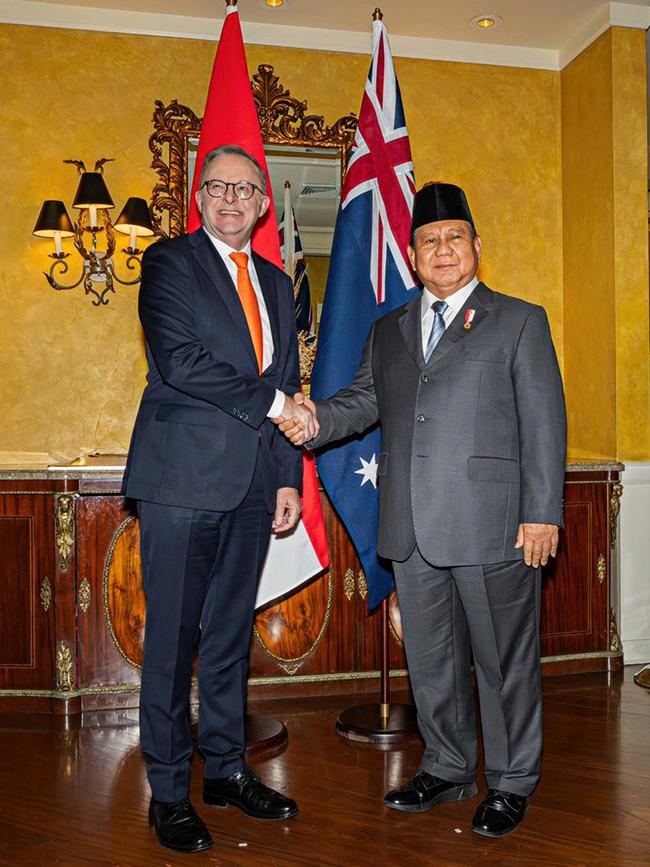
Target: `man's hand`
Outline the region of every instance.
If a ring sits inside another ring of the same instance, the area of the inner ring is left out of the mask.
[[[316,415],[316,405],[301,392],[294,394],[294,398],[286,397],[282,417],[271,419],[294,445],[302,445],[306,442],[315,438],[319,431],[319,426]]]
[[[278,488],[276,502],[276,508],[272,525],[272,529],[273,533],[282,533],[293,529],[298,522],[302,509],[300,496],[297,489],[288,487]]]
[[[526,565],[535,567],[546,565],[550,556],[555,557],[557,550],[559,537],[558,526],[554,524],[523,523],[519,525],[515,548],[524,548],[524,560]]]

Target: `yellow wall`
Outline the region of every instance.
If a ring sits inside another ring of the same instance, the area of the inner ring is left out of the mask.
[[[648,359],[648,315],[647,204],[645,180],[647,176],[645,52],[645,33],[616,27],[604,34],[561,72],[564,260],[564,369],[569,421],[569,452],[571,456],[646,460],[650,454]]]
[[[117,158],[106,169],[106,180],[119,209],[127,195],[149,196],[156,179],[148,146],[154,100],[178,99],[201,114],[216,46],[210,42],[0,25],[0,55],[4,74],[0,79],[0,124],[6,157],[0,188],[7,215],[0,233],[0,289],[6,350],[0,384],[0,460],[25,451],[69,459],[81,452],[125,452],[145,370],[134,288],[120,288],[107,308],[95,309],[79,290],[59,294],[48,288],[41,273],[49,264],[47,243],[30,237],[42,198],[60,198],[70,203],[77,183],[73,168],[61,164],[62,158],[82,158],[91,164],[98,155]],[[410,132],[417,182],[435,177],[465,186],[486,248],[482,277],[495,288],[541,303],[547,308],[560,357],[563,353],[566,294],[563,290],[561,75],[553,72],[398,58],[396,64]],[[282,83],[329,122],[358,108],[369,61],[368,56],[249,45],[247,49],[250,72],[263,62],[273,63]]]
[[[650,386],[648,365],[650,344],[649,324],[648,233],[647,157],[647,124],[645,35],[642,31],[615,28],[611,31],[612,45],[614,181],[614,239],[616,332],[617,456],[630,460],[647,460],[650,455]]]

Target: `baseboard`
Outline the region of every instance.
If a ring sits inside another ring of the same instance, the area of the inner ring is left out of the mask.
[[[625,665],[642,666],[650,662],[650,638],[628,638],[622,641],[625,655]]]
[[[622,476],[623,492],[621,503],[619,546],[620,578],[620,633],[625,652],[626,664],[646,663],[650,658],[650,583],[648,579],[648,565],[650,561],[650,534],[648,530],[648,516],[650,512],[650,462],[627,462]]]

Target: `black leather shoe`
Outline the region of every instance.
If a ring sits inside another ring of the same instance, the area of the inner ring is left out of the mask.
[[[169,803],[156,801],[153,797],[150,803],[148,817],[149,823],[155,830],[158,840],[163,846],[176,851],[190,853],[203,851],[212,847],[213,843],[212,837],[202,820],[196,813],[190,802],[187,798],[174,802]]]
[[[472,824],[472,831],[483,836],[494,837],[502,837],[514,831],[522,821],[526,810],[528,801],[526,797],[495,789],[489,789],[487,794],[475,813]]]
[[[414,777],[400,788],[391,791],[384,797],[384,804],[393,809],[407,812],[426,811],[435,805],[447,802],[469,799],[477,794],[477,787],[474,782],[460,783],[443,780],[424,771],[419,771]]]
[[[226,778],[204,778],[203,797],[205,804],[218,807],[237,806],[248,815],[256,818],[272,820],[287,819],[298,814],[298,807],[295,802],[263,784],[260,780],[247,766],[244,769]]]

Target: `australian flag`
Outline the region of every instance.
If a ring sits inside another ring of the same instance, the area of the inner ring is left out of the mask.
[[[359,366],[366,338],[374,321],[413,298],[417,285],[406,256],[415,186],[411,153],[399,87],[395,74],[385,27],[381,21],[373,22],[373,56],[359,116],[358,127],[345,178],[335,230],[330,266],[319,331],[318,350],[312,377],[311,396],[325,400],[350,383]],[[394,582],[390,565],[376,556],[378,516],[377,467],[382,434],[378,426],[357,438],[326,450],[317,459],[318,472],[330,498],[354,542],[368,581],[368,609],[376,607],[391,592]]]

